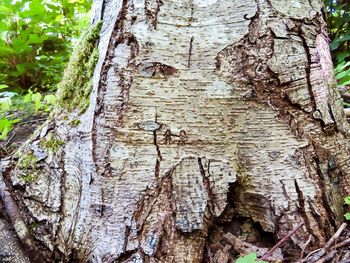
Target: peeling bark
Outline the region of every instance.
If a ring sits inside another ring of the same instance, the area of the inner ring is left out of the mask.
[[[48,260],[88,262],[207,262],[210,257],[219,262],[231,262],[241,251],[237,244],[250,244],[252,248],[266,249],[301,223],[305,224],[283,248],[277,257],[298,258],[305,242],[312,236],[310,250],[326,241],[334,232],[342,219],[342,196],[350,194],[348,126],[334,82],[326,32],[319,1],[207,0],[156,1],[146,0],[95,0],[93,10],[92,23],[103,20],[98,47],[99,59],[95,68],[89,106],[85,112],[60,110],[21,149],[17,166],[6,170],[6,182],[13,187],[11,192],[27,226],[33,225],[31,233],[37,249],[43,251]],[[53,149],[43,146],[51,138],[64,142]]]

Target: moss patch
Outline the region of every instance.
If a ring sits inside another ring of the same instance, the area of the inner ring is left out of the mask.
[[[20,175],[21,180],[28,183],[35,181],[38,178],[39,174],[38,170],[36,166],[37,161],[37,157],[31,152],[24,153],[26,154],[21,155],[19,159],[17,164],[17,168],[21,170]]]
[[[21,170],[34,169],[35,169],[35,167],[37,160],[36,156],[32,153],[30,152],[28,152],[24,154],[19,158],[17,165]]]
[[[96,46],[96,42],[99,37],[99,35],[102,23],[98,23],[84,33],[83,33],[76,46],[64,72],[62,80],[58,86],[57,96],[58,100],[58,105],[70,111],[77,108],[84,110],[89,106],[89,99],[92,87],[92,80],[94,69],[98,59],[98,50]]]
[[[77,120],[72,120],[69,124],[74,127],[78,126],[81,122],[78,118]]]
[[[44,148],[42,149],[48,150],[54,153],[63,145],[64,145],[64,141],[60,140],[55,138],[52,132],[49,132],[49,133],[46,139],[42,139],[40,143],[40,145]]]
[[[33,182],[37,180],[39,176],[38,172],[32,172],[34,173],[24,174],[21,175],[21,179],[25,182],[29,183]]]
[[[41,225],[37,222],[35,222],[28,225],[28,230],[30,234],[31,235],[32,235],[36,228],[37,228]]]

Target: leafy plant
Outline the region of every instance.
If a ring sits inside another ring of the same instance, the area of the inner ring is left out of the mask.
[[[345,0],[324,0],[326,17],[327,19],[328,33],[331,40],[332,40],[330,46],[332,53],[333,59],[335,66],[335,75],[337,82],[338,87],[341,87],[350,85],[350,2]]]
[[[0,140],[5,140],[7,138],[8,134],[12,129],[13,125],[14,124],[20,121],[18,120],[20,119],[8,120],[7,118],[4,118],[0,119]]]
[[[344,203],[349,206],[350,206],[350,196],[349,196],[345,198],[344,199]],[[344,216],[346,220],[350,220],[350,212],[346,212]]]
[[[30,1],[20,0],[0,0],[0,18],[2,22],[0,26],[0,83],[4,83],[13,91],[25,90],[35,87],[39,90],[55,89],[56,85],[60,80],[64,65],[67,61],[72,48],[72,44],[80,33],[81,29],[88,25],[88,20],[87,13],[90,8],[91,0],[34,0]]]
[[[0,52],[0,140],[6,140],[15,123],[19,123],[22,118],[29,119],[33,116],[47,112],[58,102],[56,96],[50,93],[56,90],[66,63],[69,57],[74,45],[83,29],[88,27],[88,13],[93,0],[33,0],[29,1],[23,0],[0,0]]]
[[[246,255],[243,257],[238,258],[235,262],[236,263],[269,263],[265,261],[261,261],[257,260],[257,256],[256,253],[253,252]]]
[[[342,60],[344,61],[339,62],[335,68],[335,76],[338,82],[338,85],[341,86],[345,86],[350,84],[350,61],[346,62],[348,61]]]
[[[39,92],[34,92],[29,89],[28,93],[23,96],[17,94],[13,92],[0,92],[0,116],[2,115],[0,122],[0,140],[6,140],[9,133],[13,128],[13,124],[20,122],[20,118],[17,116],[21,112],[29,116],[32,116],[41,112],[47,112],[51,110],[53,106],[57,105],[57,99],[55,95],[51,94],[44,95]]]

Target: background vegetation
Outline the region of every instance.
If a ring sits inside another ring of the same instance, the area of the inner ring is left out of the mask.
[[[62,73],[72,51],[74,44],[82,31],[87,27],[89,22],[88,13],[90,9],[92,0],[0,0],[0,122],[0,140],[6,140],[14,124],[28,123],[34,117],[45,117],[52,106],[56,103],[55,90],[61,79]]]
[[[328,33],[331,41],[330,46],[334,63],[337,82],[340,88],[344,87],[350,84],[350,1],[346,0],[324,0],[326,17],[328,29]],[[345,102],[345,106],[350,106],[349,102]],[[348,88],[343,88],[344,93]]]

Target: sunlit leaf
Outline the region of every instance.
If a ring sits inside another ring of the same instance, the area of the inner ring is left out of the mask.
[[[32,101],[34,102],[35,110],[36,111],[40,110],[41,106],[42,106],[41,101],[42,95],[39,93],[33,93],[31,97]]]
[[[0,13],[3,14],[7,14],[7,15],[11,13],[12,12],[10,8],[6,7],[7,6],[0,5]]]
[[[42,37],[38,37],[40,36],[36,34],[31,34],[30,33],[29,38],[27,42],[27,44],[39,44],[43,42],[46,38]]]
[[[6,111],[10,110],[12,104],[11,97],[3,97],[5,98],[0,98],[0,108],[2,111]]]
[[[8,134],[12,129],[13,124],[14,124],[20,121],[20,119],[18,119],[10,120],[6,118],[2,118],[1,120],[0,118],[0,140],[4,140],[6,139]]]
[[[47,104],[51,105],[55,105],[57,100],[56,96],[51,94],[49,95],[45,95],[44,99]]]
[[[350,196],[349,196],[345,198],[344,199],[344,203],[348,205],[350,205]]]
[[[350,213],[346,213],[344,216],[346,220],[350,220]]]
[[[23,98],[23,102],[26,103],[33,101],[32,100],[32,94],[33,94],[32,90],[28,90],[28,92]]]
[[[257,260],[257,256],[256,253],[249,253],[249,254],[243,257],[238,258],[235,262],[238,263],[267,263],[269,262],[263,261],[261,261]]]
[[[12,47],[0,46],[0,56],[7,56],[11,54],[15,53],[14,49],[10,48]]]

